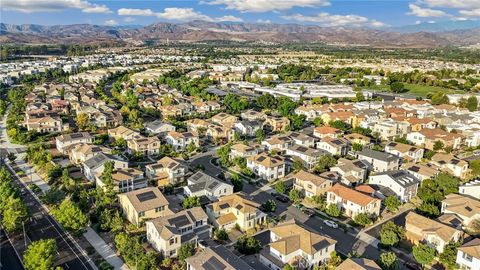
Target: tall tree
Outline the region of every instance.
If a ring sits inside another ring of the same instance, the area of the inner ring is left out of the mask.
[[[466,108],[471,112],[476,111],[478,108],[478,101],[476,97],[474,96],[472,96],[467,99]]]
[[[38,241],[32,242],[27,248],[23,256],[23,260],[24,266],[26,270],[53,270],[55,262],[55,256],[57,252],[57,248],[56,243],[54,239],[43,239]]]
[[[435,249],[425,244],[421,243],[416,246],[413,247],[412,253],[416,261],[423,266],[430,264],[433,260],[435,256]]]
[[[85,227],[88,223],[88,219],[86,215],[82,212],[78,206],[68,198],[67,198],[56,208],[52,212],[53,216],[61,223],[63,227],[70,231],[77,232]]]
[[[21,227],[23,221],[27,218],[28,214],[27,209],[21,198],[15,197],[12,193],[8,198],[3,204],[2,209],[3,209],[3,213],[2,223],[6,231],[9,232],[15,231]]]

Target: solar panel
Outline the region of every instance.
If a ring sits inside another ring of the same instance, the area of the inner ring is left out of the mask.
[[[217,187],[219,183],[215,181],[216,182],[212,182],[208,187],[208,189],[212,189],[216,187],[216,185]]]
[[[221,270],[226,269],[226,266],[215,257],[212,257],[208,259],[202,266],[205,270]]]
[[[261,156],[256,160],[259,162],[263,162],[261,161],[265,160],[265,157]]]
[[[228,203],[225,203],[220,205],[219,206],[220,209],[225,209],[229,207],[229,204]]]
[[[308,149],[305,147],[301,146],[300,145],[297,149],[302,152],[304,152]]]
[[[142,202],[150,200],[157,198],[156,194],[152,191],[148,191],[148,192],[141,193],[136,195],[139,201]]]
[[[393,174],[392,173],[392,177],[395,178],[403,176],[405,174],[401,171]]]
[[[73,133],[69,136],[72,138],[79,138],[83,137],[83,134],[79,133]]]
[[[183,227],[190,224],[190,222],[188,218],[184,215],[183,215],[169,219],[169,223],[177,227]]]

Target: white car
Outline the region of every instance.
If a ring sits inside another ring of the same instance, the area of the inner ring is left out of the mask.
[[[333,221],[329,220],[324,220],[323,223],[328,226],[332,228],[338,228],[338,224]]]

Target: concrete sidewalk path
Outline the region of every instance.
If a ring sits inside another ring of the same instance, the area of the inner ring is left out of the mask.
[[[129,268],[116,254],[113,250],[94,230],[89,227],[83,235],[87,240],[95,249],[107,262],[113,266],[115,270],[129,270]]]

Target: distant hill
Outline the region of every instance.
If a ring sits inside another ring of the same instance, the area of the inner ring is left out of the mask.
[[[409,25],[398,27],[390,29],[393,31],[409,33],[422,31],[427,32],[440,32],[460,30],[465,30],[469,29],[480,28],[480,20],[465,20],[463,21],[452,21],[430,22],[424,22],[417,24],[413,25]]]
[[[466,30],[441,31],[437,32],[422,30],[420,23],[418,31],[407,31],[409,28],[401,29],[380,30],[365,28],[331,27],[323,27],[311,25],[287,24],[230,23],[219,23],[200,21],[194,21],[186,23],[165,23],[161,22],[145,26],[102,26],[86,24],[46,26],[28,24],[24,25],[0,24],[0,43],[58,43],[73,44],[78,43],[83,44],[107,42],[120,43],[132,41],[145,41],[162,42],[166,40],[190,42],[216,40],[258,41],[282,43],[289,42],[318,42],[331,44],[362,45],[380,47],[409,47],[422,48],[444,46],[458,46],[471,45],[480,43],[480,27]]]

